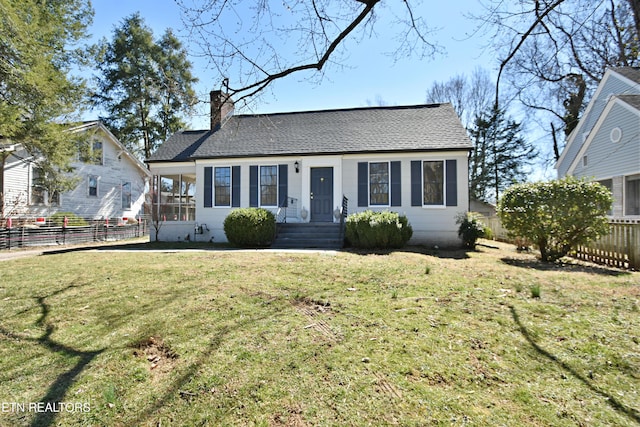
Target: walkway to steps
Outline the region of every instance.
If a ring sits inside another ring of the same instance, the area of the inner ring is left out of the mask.
[[[340,234],[340,224],[328,223],[282,223],[277,225],[277,236],[270,248],[285,249],[341,249],[343,246],[343,241]]]

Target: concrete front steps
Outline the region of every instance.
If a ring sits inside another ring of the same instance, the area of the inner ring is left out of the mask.
[[[343,248],[343,242],[340,231],[340,224],[330,223],[281,223],[277,225],[277,236],[270,248],[287,249],[331,249],[336,250]]]

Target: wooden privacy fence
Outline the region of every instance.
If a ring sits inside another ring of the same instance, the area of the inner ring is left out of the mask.
[[[571,256],[579,259],[626,269],[640,270],[640,219],[611,218],[610,223],[610,233],[587,245],[579,246]],[[507,230],[503,228],[498,217],[481,217],[481,221],[492,230],[494,239],[511,243],[515,243],[514,239],[509,236]]]
[[[588,245],[578,247],[574,255],[576,258],[621,268],[629,269],[640,270],[640,220],[636,219],[610,219],[610,233],[593,242]]]

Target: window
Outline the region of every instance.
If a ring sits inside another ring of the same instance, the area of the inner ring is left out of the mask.
[[[123,182],[122,184],[121,191],[122,209],[130,209],[131,207],[131,183],[129,182]]]
[[[260,166],[260,182],[259,186],[260,190],[260,206],[277,206],[277,192],[278,188],[277,171],[277,166]]]
[[[103,163],[103,145],[101,141],[94,141],[93,143],[92,150],[92,154],[91,163],[95,164],[96,165],[102,165]]]
[[[584,155],[582,160],[583,166],[584,167],[588,166],[588,156]]]
[[[389,186],[390,182],[389,175],[389,162],[379,162],[373,163],[373,162],[369,164],[369,189],[370,205],[387,206],[389,205]]]
[[[214,194],[215,206],[222,206],[227,207],[231,206],[231,167],[214,167]]]
[[[155,185],[154,192],[154,201],[156,205],[157,212],[161,221],[195,221],[195,175],[170,175],[160,176],[159,179],[154,178]]]
[[[423,161],[423,205],[430,206],[444,206],[444,161]]]
[[[640,175],[633,175],[625,178],[625,215],[640,215]]]
[[[612,193],[613,193],[613,180],[611,179],[605,179],[607,180],[602,180],[598,182],[605,187]],[[607,215],[612,215],[612,210],[607,211]]]
[[[59,193],[54,187],[56,185],[48,180],[45,170],[37,166],[33,166],[32,171],[30,191],[30,199],[29,203],[33,205],[47,205],[54,206],[59,205],[60,198]]]
[[[44,173],[42,169],[38,167],[34,167],[32,170],[31,191],[30,198],[30,204],[44,204],[46,199],[46,193],[44,183]]]
[[[97,176],[90,175],[88,178],[88,195],[91,197],[97,197],[98,195],[98,182],[99,180]]]
[[[103,165],[103,145],[101,141],[93,141],[90,145],[84,142],[80,147],[79,160],[85,163],[97,165]]]

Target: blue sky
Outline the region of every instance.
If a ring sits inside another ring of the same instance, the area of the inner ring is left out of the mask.
[[[493,73],[496,68],[497,61],[486,48],[486,38],[473,32],[478,23],[467,18],[465,14],[482,12],[478,1],[462,1],[438,2],[429,1],[417,6],[414,12],[423,16],[429,25],[438,29],[430,38],[445,48],[445,54],[437,54],[434,59],[404,59],[395,63],[386,53],[393,49],[393,42],[383,28],[379,28],[377,37],[358,44],[353,41],[349,42],[344,67],[329,67],[319,84],[306,81],[304,74],[290,76],[276,83],[247,113],[265,113],[359,107],[377,103],[381,99],[388,105],[409,105],[425,103],[426,90],[436,81],[446,81],[458,74],[470,75],[474,67],[482,67]],[[95,17],[90,32],[96,40],[102,37],[112,38],[113,29],[132,13],[139,12],[157,38],[169,27],[180,36],[184,34],[179,8],[173,0],[94,0]],[[200,80],[196,89],[200,98],[205,100],[219,78],[207,71],[204,63],[196,58],[190,58],[194,64],[193,72]],[[204,108],[202,113],[192,119],[191,127],[195,129],[207,127],[208,120]],[[401,7],[401,0],[391,0],[389,4]]]

